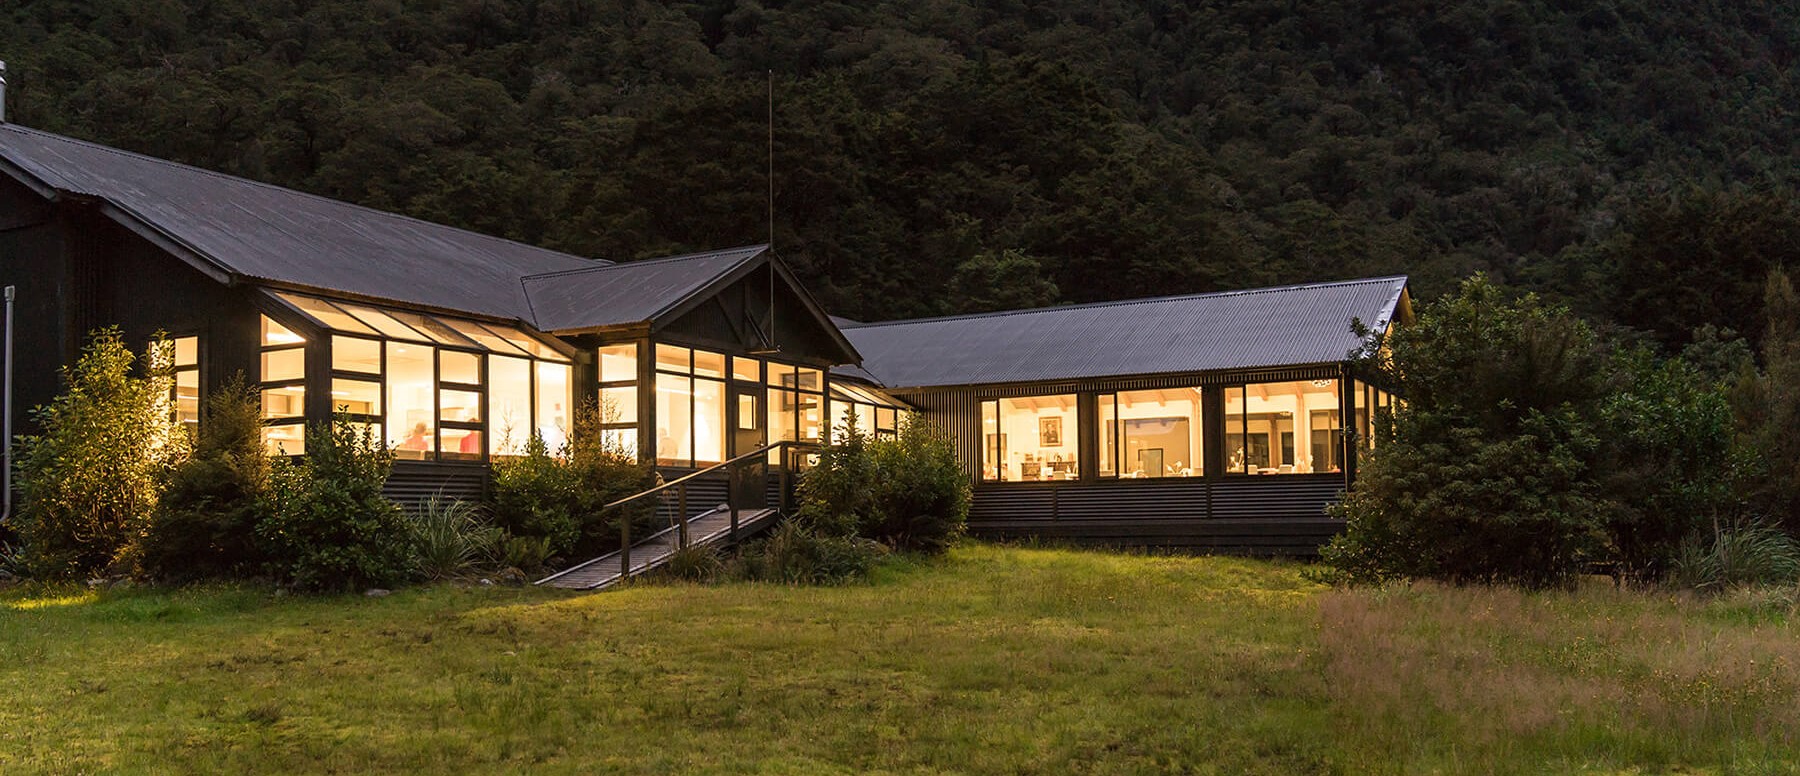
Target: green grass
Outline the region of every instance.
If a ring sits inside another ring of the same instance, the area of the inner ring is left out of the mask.
[[[1800,759],[1800,646],[1790,595],[1749,594],[1712,601],[1593,588],[1545,594],[1421,587],[1368,592],[1334,592],[1304,582],[1294,564],[965,545],[941,561],[892,560],[872,584],[835,588],[651,585],[587,596],[507,588],[429,587],[380,598],[281,598],[253,589],[121,592],[21,589],[0,593],[0,773],[123,772],[942,773],[1789,772]]]

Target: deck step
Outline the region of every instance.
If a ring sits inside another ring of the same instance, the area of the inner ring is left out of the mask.
[[[639,575],[664,565],[677,550],[679,542],[679,527],[669,527],[631,545],[629,574],[622,574],[622,553],[615,551],[538,580],[535,584],[574,590],[597,590],[611,586],[626,578]],[[689,544],[699,546],[708,545],[727,546],[732,542],[730,510],[722,505],[689,519]],[[738,513],[738,539],[746,538],[771,526],[779,514],[775,509],[741,509]]]

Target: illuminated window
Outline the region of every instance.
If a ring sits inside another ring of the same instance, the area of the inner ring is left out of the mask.
[[[670,466],[705,466],[722,462],[725,458],[726,393],[724,379],[727,358],[722,354],[657,343],[655,351],[656,458],[659,464]]]
[[[1225,470],[1227,474],[1283,474],[1341,472],[1343,451],[1337,379],[1321,379],[1308,381],[1252,384],[1225,389]]]
[[[1103,477],[1116,475],[1127,478],[1189,477],[1203,475],[1202,391],[1197,386],[1103,394],[1098,397],[1099,433],[1099,459],[1096,472]]]
[[[567,364],[538,361],[536,365],[535,399],[536,403],[536,422],[539,433],[552,450],[558,449],[565,444],[573,428],[572,399],[572,368]]]
[[[194,336],[173,338],[173,351],[171,400],[174,419],[192,434],[197,434],[201,410],[201,374],[199,356],[199,338]]]
[[[264,314],[260,319],[260,382],[262,413],[265,425],[263,436],[265,450],[275,455],[298,455],[304,453],[304,429],[306,406],[305,370],[307,347],[306,340],[278,321]]]
[[[1073,480],[1081,476],[1077,428],[1077,403],[1075,394],[1054,395],[1000,399],[981,402],[984,444],[983,479],[1003,481],[1040,481]]]
[[[490,383],[489,392],[488,442],[490,455],[522,455],[532,429],[532,374],[531,363],[528,359],[494,355],[489,355],[488,362]]]
[[[437,422],[436,409],[435,348],[411,343],[387,342],[386,347],[386,369],[387,392],[386,423],[387,443],[394,448],[396,458],[422,460],[432,458],[437,446],[436,438]]]
[[[624,455],[636,457],[638,453],[639,391],[638,373],[639,367],[639,347],[637,343],[620,343],[600,347],[598,353],[600,383],[598,401],[599,418],[603,445],[608,449]]]

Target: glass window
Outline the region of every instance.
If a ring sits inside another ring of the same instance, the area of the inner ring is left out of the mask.
[[[656,379],[656,423],[657,429],[656,456],[659,464],[674,466],[686,466],[692,461],[692,399],[691,378],[660,373]]]
[[[635,458],[638,454],[637,438],[638,434],[635,428],[622,428],[618,429],[605,429],[601,432],[603,448],[628,456]]]
[[[694,383],[694,458],[697,465],[713,464],[725,461],[726,398],[725,384],[720,381],[696,379]]]
[[[623,344],[611,345],[599,348],[599,378],[601,382],[635,381],[638,377],[637,350],[636,342]]]
[[[261,356],[262,381],[267,382],[300,379],[305,377],[304,348],[288,348],[284,349],[264,351]]]
[[[1102,477],[1112,477],[1118,474],[1116,445],[1119,435],[1119,427],[1117,423],[1117,396],[1106,392],[1097,396],[1098,447],[1097,476]]]
[[[447,326],[435,318],[405,311],[389,310],[387,315],[419,332],[434,341],[442,344],[465,347],[477,346],[475,342]]]
[[[303,343],[304,339],[270,317],[263,315],[261,319],[261,345],[266,346],[292,345]]]
[[[515,328],[498,324],[481,324],[481,326],[499,337],[511,346],[538,358],[568,363],[568,358],[542,341]]]
[[[694,374],[704,377],[723,377],[725,368],[725,355],[705,351],[695,350],[693,355],[694,360],[693,364]]]
[[[1341,472],[1341,432],[1339,428],[1338,380],[1322,380],[1256,384],[1228,388],[1225,392],[1225,454],[1227,474],[1266,474]]]
[[[766,362],[767,380],[769,385],[790,388],[796,388],[795,367],[788,365],[771,362]]]
[[[605,424],[635,424],[638,419],[638,391],[635,385],[604,388],[600,390],[600,421]]]
[[[802,368],[797,368],[796,384],[799,389],[809,391],[821,391],[823,383],[821,370]]]
[[[566,441],[572,427],[572,369],[568,364],[558,363],[536,362],[536,383],[535,412],[538,431],[551,450],[560,449]]]
[[[333,411],[357,415],[379,416],[381,412],[381,384],[377,382],[337,378],[332,381],[332,399]]]
[[[768,392],[767,405],[769,443],[797,440],[798,426],[798,394],[792,391],[771,388]]]
[[[172,342],[173,346],[173,366],[177,368],[194,367],[198,366],[198,337],[190,336],[174,338]]]
[[[797,397],[799,424],[798,437],[801,441],[816,442],[822,440],[824,428],[824,398],[821,394],[799,393]]]
[[[691,352],[687,348],[659,343],[656,347],[656,369],[662,371],[685,374],[691,373]]]
[[[303,384],[265,389],[262,392],[262,416],[267,419],[299,418],[304,416],[305,388]]]
[[[265,426],[262,430],[262,438],[265,451],[272,455],[301,455],[305,453],[304,438],[304,426],[299,424]]]
[[[425,459],[436,449],[435,374],[435,348],[423,345],[390,342],[386,344],[387,364],[387,388],[386,429],[388,444],[394,447],[398,458]]]
[[[439,458],[457,460],[479,460],[482,456],[482,433],[478,430],[445,427],[440,432],[441,442],[439,448]]]
[[[444,318],[443,323],[460,333],[494,352],[508,355],[525,356],[527,352],[515,346],[486,328],[474,322],[450,318]]]
[[[1122,392],[1117,394],[1113,410],[1116,414],[1116,425],[1102,424],[1103,450],[1107,447],[1104,437],[1115,434],[1120,476],[1132,478],[1185,477],[1203,475],[1202,393],[1200,388],[1180,388]],[[1107,464],[1103,451],[1101,466],[1103,472]],[[1102,417],[1109,409],[1102,407]]]
[[[489,442],[491,455],[509,455],[522,453],[532,428],[531,415],[531,362],[525,359],[491,355],[488,362],[490,383],[489,394]]]
[[[443,382],[477,385],[482,385],[480,356],[471,353],[443,350],[439,350],[439,379]]]
[[[761,363],[758,359],[735,357],[732,360],[732,371],[734,379],[747,382],[758,383],[762,382]]]
[[[172,413],[176,422],[196,433],[200,417],[201,395],[198,336],[176,337],[172,340],[173,360],[172,366],[174,383],[171,390]]]
[[[425,335],[403,324],[381,311],[371,308],[352,305],[343,305],[344,309],[388,337],[418,341],[429,341]]]
[[[333,370],[377,375],[381,374],[381,343],[377,340],[340,336],[334,336],[331,341]]]
[[[481,422],[481,393],[450,389],[440,390],[439,414],[441,418],[446,421],[477,423]]]
[[[876,423],[878,431],[891,432],[897,432],[899,424],[899,413],[897,409],[886,407],[879,407],[876,411]]]
[[[375,335],[375,331],[325,300],[283,293],[277,293],[276,295],[312,317],[330,329],[369,335]]]
[[[998,399],[988,402],[984,412],[984,478],[1008,481],[1076,480],[1080,472],[1077,438],[1077,403],[1075,394]]]

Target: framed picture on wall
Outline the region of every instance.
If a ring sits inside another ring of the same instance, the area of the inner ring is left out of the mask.
[[[1062,447],[1062,417],[1058,416],[1040,418],[1040,447]]]

